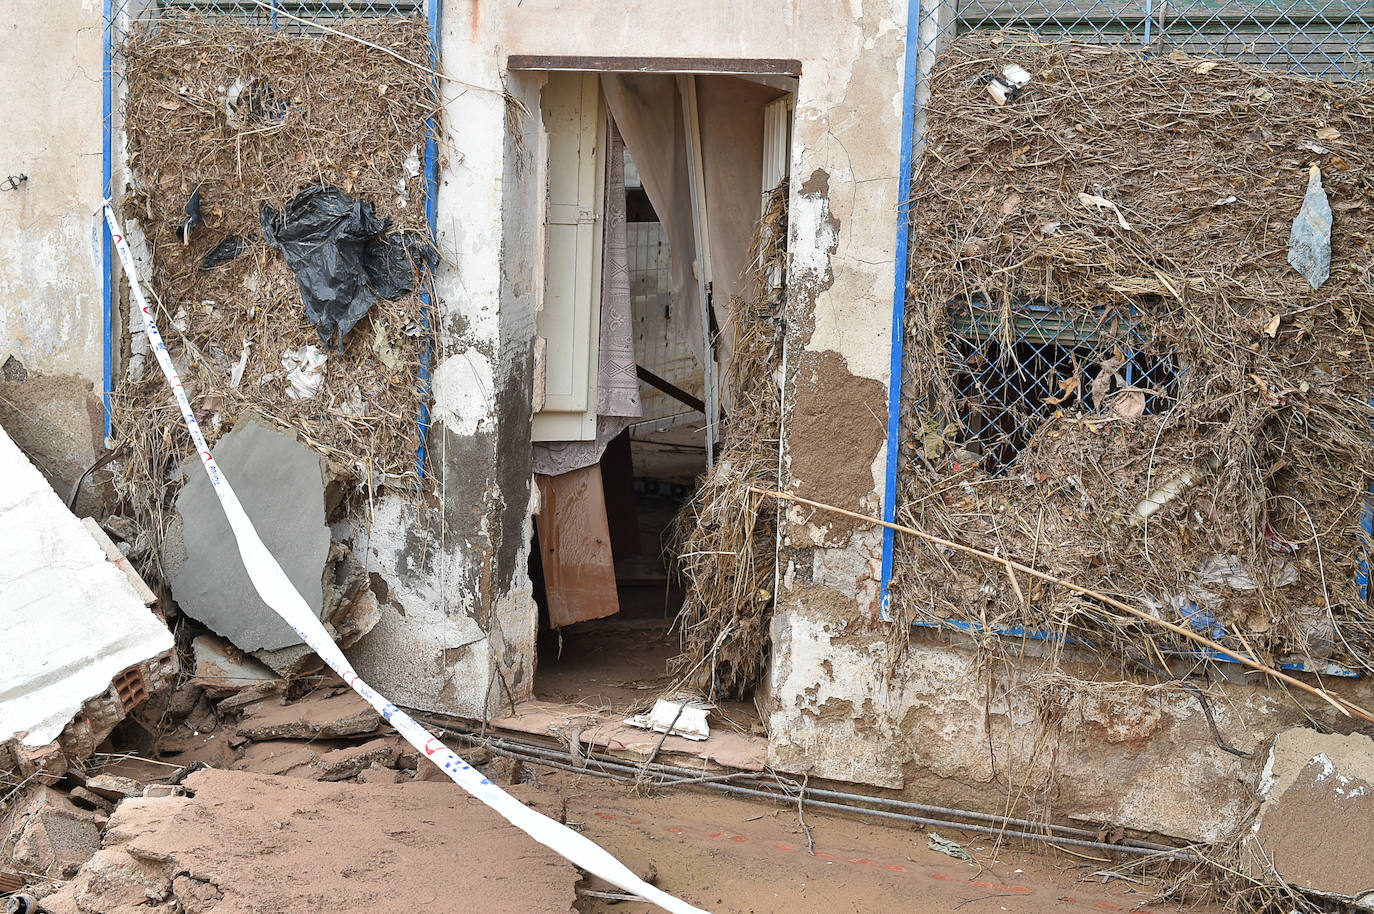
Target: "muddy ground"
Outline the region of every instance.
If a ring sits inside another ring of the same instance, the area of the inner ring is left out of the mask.
[[[48,790],[43,811],[16,822],[23,860],[8,841],[9,861],[53,914],[116,914],[349,911],[425,908],[449,912],[598,912],[632,914],[657,910],[644,903],[616,899],[617,889],[590,879],[467,796],[394,734],[379,717],[339,683],[326,683],[290,699],[268,686],[214,701],[176,696],[152,703],[79,773]],[[971,859],[963,861],[931,849],[927,832],[807,812],[804,826],[796,809],[670,787],[653,790],[495,756],[482,747],[458,748],[516,797],[587,835],[664,889],[711,911],[728,912],[1177,911],[1181,905],[1156,901],[1160,883],[1139,875],[1108,874],[1109,857],[1042,847],[995,847],[993,842],[951,830],[940,835],[964,847]],[[77,869],[70,848],[45,863],[43,842],[64,844],[56,823],[78,822],[88,861]]]

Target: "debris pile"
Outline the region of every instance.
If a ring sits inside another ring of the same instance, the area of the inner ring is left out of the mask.
[[[1368,539],[1361,524],[1373,471],[1370,249],[1374,249],[1374,94],[1368,86],[1286,77],[1258,67],[999,34],[972,33],[943,50],[933,73],[923,152],[916,172],[905,350],[904,428],[898,520],[1114,595],[1262,659],[1374,669],[1361,645],[1374,631],[1361,586]],[[1073,636],[1117,657],[1158,658],[1159,634],[1052,584],[1017,579],[1005,567],[898,536],[893,611],[907,620],[975,619],[983,632],[1016,626]],[[1031,76],[1003,105],[988,96],[987,82],[1012,63]]]
[[[419,19],[371,19],[347,25],[348,35],[247,27],[229,17],[201,18],[164,13],[156,24],[138,27],[122,46],[127,84],[123,111],[131,186],[124,206],[137,254],[152,262],[144,279],[157,304],[157,319],[207,437],[212,444],[249,412],[288,430],[368,491],[384,485],[414,491],[421,437],[418,421],[424,396],[421,368],[432,341],[420,294],[436,258],[425,215],[422,153],[436,104],[427,25]],[[113,433],[127,448],[121,486],[147,529],[165,531],[191,444],[140,331],[128,342],[127,372],[114,396]]]
[[[675,521],[677,568],[686,583],[684,602],[678,619],[684,649],[673,662],[673,671],[682,683],[702,690],[710,699],[744,697],[760,679],[769,651],[769,628],[774,602],[776,503],[751,492],[751,487],[776,490],[779,480],[779,443],[782,412],[777,372],[782,358],[788,186],[785,180],[772,191],[751,244],[750,259],[753,281],[751,301],[735,298],[731,308],[734,336],[728,378],[733,393],[732,406],[715,466]]]
[[[360,910],[373,906],[380,893],[412,903],[468,895],[487,897],[496,910],[571,910],[578,873],[573,866],[529,839],[477,800],[456,789],[443,773],[397,736],[375,710],[335,678],[201,684],[201,670],[176,692],[164,692],[136,713],[137,724],[120,732],[122,752],[102,752],[45,784],[33,782],[9,793],[0,807],[0,894],[21,889],[53,914],[174,906],[186,912],[213,910],[217,904],[299,910],[326,896],[332,909]],[[489,776],[512,780],[514,763],[477,751],[470,758],[489,767]],[[318,847],[333,847],[329,863],[321,861]]]

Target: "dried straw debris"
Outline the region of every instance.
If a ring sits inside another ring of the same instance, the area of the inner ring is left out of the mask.
[[[775,372],[782,358],[785,289],[782,283],[786,255],[788,183],[784,181],[772,191],[751,243],[752,289],[750,299],[734,298],[731,309],[734,345],[727,375],[732,405],[715,465],[676,520],[676,563],[687,590],[677,622],[682,638],[682,652],[673,662],[673,674],[711,699],[744,697],[760,678],[769,652],[769,626],[774,604],[776,505],[749,490],[778,488],[781,403]]]
[[[1158,56],[1018,35],[973,33],[944,49],[933,73],[923,152],[913,185],[913,250],[907,316],[900,520],[1116,595],[1266,659],[1329,660],[1373,671],[1365,644],[1374,622],[1358,585],[1367,539],[1361,527],[1374,461],[1370,444],[1374,367],[1369,338],[1374,238],[1374,90],[1281,75],[1250,65]],[[1029,582],[1017,589],[1002,568],[899,538],[892,606],[900,616],[930,620],[973,617],[989,630],[1014,624],[1077,636],[1111,654],[1159,657],[1156,634],[1060,589]],[[1335,211],[1331,279],[1316,292],[1287,262],[1288,238],[1315,162]],[[1009,62],[1025,67],[1033,79],[1006,107],[996,106],[983,84]]]
[[[433,341],[418,289],[394,301],[378,300],[343,342],[342,351],[326,351],[305,313],[295,278],[278,251],[263,242],[258,223],[264,203],[280,210],[296,193],[313,186],[334,186],[374,207],[394,230],[430,234],[425,214],[423,164],[427,120],[437,115],[436,90],[428,71],[402,61],[430,61],[428,30],[422,19],[378,18],[348,24],[347,35],[247,27],[231,19],[168,14],[133,31],[121,48],[126,84],[123,112],[131,187],[124,204],[125,217],[145,238],[153,266],[142,279],[156,301],[157,319],[211,443],[248,410],[291,430],[362,486],[416,491],[421,434],[418,421],[424,395],[419,368]],[[130,448],[122,485],[147,523],[159,527],[191,445],[140,333],[126,342],[129,371],[114,394],[114,434]],[[201,220],[191,227],[189,243],[180,234],[192,196],[197,196]],[[326,354],[320,391],[311,397],[310,362]],[[205,269],[206,255],[216,249],[241,251],[224,264]]]

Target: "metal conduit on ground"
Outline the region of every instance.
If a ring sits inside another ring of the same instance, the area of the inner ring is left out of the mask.
[[[800,805],[859,815],[867,815],[918,826],[951,828],[993,837],[1007,837],[1186,862],[1199,862],[1201,858],[1188,850],[1132,839],[1118,845],[1094,840],[1097,833],[1086,829],[892,799],[794,785],[751,772],[742,771],[713,775],[661,763],[636,763],[592,752],[583,752],[584,764],[574,764],[567,752],[512,737],[495,737],[467,727],[432,719],[425,722],[469,742],[508,757],[574,773],[588,774],[624,782],[637,782],[650,775],[655,786],[678,786],[702,789],[724,794],[762,799],[790,806]],[[890,808],[873,808],[856,803],[873,804]],[[989,824],[954,821],[961,818]],[[912,815],[924,811],[933,816]]]

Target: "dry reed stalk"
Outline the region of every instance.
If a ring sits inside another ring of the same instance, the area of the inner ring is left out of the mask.
[[[995,554],[906,525],[889,522],[785,492],[760,489],[751,487],[750,491],[758,495],[812,507],[863,521],[916,537],[929,543],[964,554],[1009,570],[1019,571],[1029,576],[1086,597],[1210,650],[1227,655],[1237,662],[1276,680],[1322,700],[1345,716],[1353,716],[1374,724],[1374,714],[1347,700],[1297,679],[1242,652],[1228,649],[1188,628],[1173,623],[1100,592],[1009,558]]]
[[[783,182],[771,193],[751,244],[752,293],[748,301],[736,297],[730,310],[735,342],[727,375],[731,393],[729,419],[714,468],[675,521],[678,572],[684,577],[686,595],[677,622],[682,638],[682,652],[672,663],[679,687],[690,686],[712,699],[743,697],[759,679],[769,651],[769,624],[774,603],[773,585],[776,521],[769,505],[750,493],[752,487],[778,485],[778,449],[781,416],[780,393],[773,373],[782,358],[784,288],[777,281],[784,275],[787,228],[787,182]]]

